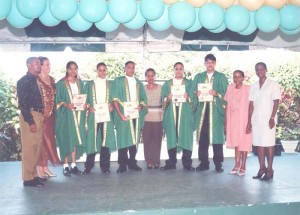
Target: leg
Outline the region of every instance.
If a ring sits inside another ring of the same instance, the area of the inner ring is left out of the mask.
[[[195,169],[196,168],[192,167],[192,161],[191,157],[192,155],[192,151],[184,149],[183,148],[182,157],[182,162],[184,170],[189,171],[195,171]]]
[[[247,152],[248,151],[244,151],[240,152],[242,160],[242,162],[240,170],[238,174],[239,176],[243,176],[245,175],[246,167]]]
[[[168,154],[169,158],[170,159],[166,160],[165,164],[166,163],[164,167],[161,167],[161,170],[165,170],[176,169],[177,157],[176,158],[177,154],[176,156],[177,152],[177,148],[176,147],[174,148],[168,149]]]
[[[110,152],[108,147],[101,147],[100,158],[100,166],[103,173],[110,173],[109,169],[110,167]]]
[[[72,153],[71,154],[72,163],[71,164],[71,173],[77,175],[82,173],[83,172],[79,170],[76,165],[76,147],[74,147],[74,149]]]
[[[223,144],[213,144],[213,150],[214,156],[213,154],[213,159],[215,166],[215,168],[216,172],[220,173],[224,171],[223,167],[222,166],[222,162],[224,161],[223,148]]]
[[[253,176],[253,179],[260,179],[266,171],[265,160],[265,148],[260,146],[257,146],[257,152],[260,168],[258,174],[255,176]]]
[[[128,157],[127,153],[128,149],[127,147],[125,148],[119,149],[118,152],[118,161],[119,167],[117,171],[117,173],[121,173],[126,171],[127,170],[127,166],[126,166],[128,162]]]
[[[227,174],[234,175],[232,174],[237,174],[239,170],[241,167],[240,163],[241,153],[239,150],[239,147],[235,147],[235,165],[233,169]]]
[[[83,174],[89,174],[91,170],[94,166],[96,153],[90,153],[92,154],[88,154],[86,160],[85,165],[84,163],[85,168],[83,172]]]
[[[64,176],[71,176],[71,170],[69,169],[68,162],[68,156],[66,156],[64,160],[64,164],[63,173]]]
[[[275,151],[275,146],[271,146],[269,147],[265,147],[267,160],[268,164],[268,166],[266,174],[264,178],[266,178],[268,180],[272,178],[273,178],[273,170],[272,165],[273,167],[273,162]]]
[[[129,169],[137,171],[141,171],[142,170],[137,164],[137,162],[135,158],[136,157],[137,149],[135,145],[131,146],[129,148],[129,155],[130,157],[127,164]]]

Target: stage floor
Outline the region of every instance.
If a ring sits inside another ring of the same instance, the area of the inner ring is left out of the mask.
[[[283,153],[282,156],[276,156],[274,162],[274,179],[266,182],[252,179],[258,170],[258,161],[256,156],[252,155],[248,156],[246,175],[243,177],[228,175],[234,164],[234,158],[225,158],[223,165],[225,169],[224,173],[216,173],[211,160],[210,170],[203,172],[186,172],[182,170],[181,160],[178,160],[177,169],[168,171],[152,170],[147,170],[144,161],[139,161],[138,164],[143,167],[143,171],[137,172],[129,170],[121,174],[115,173],[118,166],[116,162],[111,162],[111,175],[105,175],[101,173],[98,163],[89,175],[64,177],[62,173],[62,167],[50,167],[58,176],[48,180],[43,188],[33,187],[23,187],[21,176],[21,162],[0,162],[0,214],[119,214],[123,213],[146,214],[249,214],[300,214],[300,173],[299,169],[300,153]],[[192,166],[198,166],[198,161],[194,158]],[[83,162],[78,166],[83,169]]]

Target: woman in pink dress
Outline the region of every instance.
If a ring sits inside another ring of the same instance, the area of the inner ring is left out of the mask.
[[[246,134],[246,129],[248,120],[249,96],[249,91],[250,87],[243,84],[244,78],[244,74],[241,70],[236,70],[233,74],[233,79],[234,83],[230,84],[227,89],[226,94],[224,98],[227,102],[226,111],[225,123],[226,135],[226,146],[230,148],[235,148],[235,165],[233,169],[229,174],[236,174],[240,176],[245,176],[246,166],[247,153],[252,150],[251,139],[251,134]]]

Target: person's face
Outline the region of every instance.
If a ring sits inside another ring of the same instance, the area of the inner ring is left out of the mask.
[[[259,78],[259,79],[267,77],[266,76],[266,72],[267,72],[266,68],[262,65],[258,64],[255,68],[256,74]]]
[[[183,77],[184,72],[184,68],[183,65],[179,64],[177,64],[174,68],[174,74],[176,79],[182,79]]]
[[[68,76],[75,78],[76,77],[78,73],[78,69],[76,65],[75,64],[71,64],[67,71],[68,72]]]
[[[44,60],[43,63],[43,65],[41,65],[41,73],[43,73],[47,75],[50,73],[50,64],[49,60]]]
[[[155,76],[153,71],[148,71],[146,77],[146,81],[147,79],[148,84],[153,84],[155,79]]]
[[[238,72],[234,72],[233,76],[233,80],[236,85],[241,85],[243,83],[244,79],[244,77]]]
[[[206,60],[204,64],[206,68],[206,71],[209,73],[214,72],[216,64],[216,61],[208,60],[207,61]]]
[[[106,67],[104,65],[100,65],[102,66],[99,66],[97,70],[97,74],[99,78],[104,79],[106,78]]]
[[[130,63],[126,65],[125,68],[125,72],[127,76],[132,77],[133,77],[133,76],[135,72],[135,64],[131,63]]]
[[[34,75],[38,75],[41,71],[41,67],[40,62],[38,58],[36,58],[28,65],[28,69],[30,73]]]

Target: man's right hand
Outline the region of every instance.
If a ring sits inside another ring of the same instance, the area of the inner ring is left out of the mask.
[[[122,121],[127,121],[128,119],[124,114],[120,114],[120,117]]]
[[[30,126],[29,124],[30,130],[30,132],[35,133],[37,132],[37,129],[36,124],[31,124]]]

